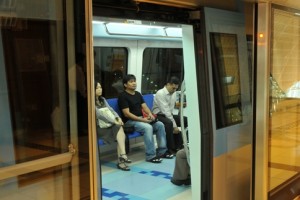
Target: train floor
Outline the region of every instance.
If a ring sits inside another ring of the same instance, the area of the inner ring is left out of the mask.
[[[103,157],[101,156],[102,185],[102,200],[118,199],[151,200],[171,200],[192,199],[191,192],[191,186],[178,186],[174,185],[170,182],[173,172],[175,164],[175,157],[172,159],[164,159],[161,164],[156,164],[145,162],[144,150],[143,147],[132,149],[128,156],[133,162],[129,166],[131,170],[129,171],[124,171],[117,169],[116,164],[117,162],[115,154]]]

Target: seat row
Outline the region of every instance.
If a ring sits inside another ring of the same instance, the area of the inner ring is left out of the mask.
[[[139,137],[143,135],[143,133],[135,131],[131,132],[125,132],[126,134],[126,152],[129,152],[130,147],[129,146],[129,140],[135,138]],[[107,99],[108,104],[121,116],[121,111],[119,110],[118,103],[118,99],[116,98],[110,98],[112,99]],[[151,110],[153,106],[153,102],[154,96],[153,94],[144,94],[143,97],[145,102],[149,108]],[[102,146],[106,144],[104,142],[100,137],[98,140],[98,145]]]

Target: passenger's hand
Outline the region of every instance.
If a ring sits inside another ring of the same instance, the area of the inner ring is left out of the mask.
[[[116,118],[115,123],[115,124],[123,126],[121,125],[125,125],[124,124],[121,118]]]
[[[174,127],[173,132],[173,134],[179,134],[180,133],[180,129],[179,131],[178,127]]]
[[[156,118],[151,114],[153,113],[149,113],[148,118],[148,119],[152,121]]]
[[[175,104],[175,108],[179,109],[181,104],[180,102],[176,102]],[[183,104],[183,108],[185,108],[187,104],[186,103],[185,101]]]
[[[120,125],[124,125],[124,123],[121,118],[118,118],[118,120],[120,123]]]
[[[147,123],[151,123],[153,121],[148,117],[150,116],[142,118],[143,120],[143,122]]]

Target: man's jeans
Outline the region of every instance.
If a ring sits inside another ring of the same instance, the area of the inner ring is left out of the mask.
[[[144,141],[145,147],[146,160],[149,160],[157,156],[159,156],[163,154],[167,151],[166,142],[166,137],[165,128],[162,122],[159,121],[153,124],[152,125],[148,123],[130,120],[129,119],[126,123],[126,124],[133,125],[135,129],[135,131],[140,132],[143,134]],[[158,148],[155,151],[155,145],[154,141],[153,134],[156,134],[156,139]],[[157,150],[157,155],[156,153]]]

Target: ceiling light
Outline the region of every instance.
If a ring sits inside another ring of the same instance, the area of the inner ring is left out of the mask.
[[[123,23],[107,23],[105,25],[108,33],[112,35],[116,34],[129,35],[134,35],[153,36],[166,36],[166,31],[165,33],[164,27],[160,26],[142,25],[131,24]]]

